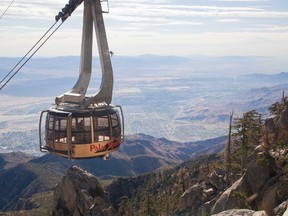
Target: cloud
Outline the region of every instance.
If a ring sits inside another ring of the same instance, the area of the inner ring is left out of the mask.
[[[256,25],[251,25],[243,29],[244,31],[255,32],[285,32],[283,33],[288,32],[288,25],[284,26],[276,25],[262,24],[258,24]]]
[[[218,19],[217,22],[218,22],[222,23],[220,22],[225,23],[231,23],[240,22],[240,20],[238,19]]]
[[[215,0],[213,1],[224,2],[266,2],[269,0]]]
[[[113,11],[117,16],[127,16],[144,17],[148,16],[149,17],[176,17],[180,18],[189,17],[236,17],[236,18],[240,17],[249,18],[253,17],[258,18],[288,18],[288,11],[265,11],[264,9],[252,7],[246,7],[208,6],[202,6],[180,5],[175,6],[167,5],[146,5],[137,3],[133,3],[132,6],[123,10],[122,5],[115,5]]]
[[[148,4],[147,0],[110,0],[109,5],[110,14],[103,14],[109,42],[115,53],[129,55],[150,53],[155,54],[181,54],[185,55],[199,53],[217,55],[222,53],[239,54],[250,53],[259,54],[258,50],[264,51],[266,44],[273,52],[267,50],[267,54],[287,54],[283,47],[287,40],[283,35],[287,36],[288,29],[285,21],[288,17],[288,10],[284,7],[277,7],[269,1],[251,0],[237,0],[194,1],[184,0],[179,1],[165,0],[151,0]],[[10,9],[4,19],[0,21],[0,44],[1,50],[6,50],[10,53],[22,53],[30,48],[31,44],[35,43],[44,32],[53,24],[55,15],[64,7],[68,0],[17,0]],[[80,47],[74,48],[73,46],[81,41],[83,4],[81,5],[49,41],[49,46],[41,48],[42,55],[56,53],[55,55],[79,55]],[[6,8],[10,0],[0,1],[0,12]],[[275,44],[274,49],[271,40]],[[282,42],[282,47],[278,45]]]
[[[5,16],[6,19],[19,19],[30,20],[34,19],[41,20],[49,20],[54,19],[55,15],[57,15],[59,11],[63,8],[68,1],[64,0],[58,0],[60,1],[53,0],[49,1],[39,0],[40,1],[34,0],[28,0],[30,1],[24,0],[20,1],[18,0],[13,3],[7,12]],[[0,13],[6,9],[9,3],[9,1],[1,1],[0,6]],[[80,14],[77,12],[75,12],[75,14]]]
[[[119,1],[115,0],[114,2],[110,2],[110,8],[111,18],[114,17],[115,21],[126,21],[141,22],[146,20],[150,21],[153,19],[158,19],[154,21],[158,21],[163,18],[170,19],[184,19],[189,17],[192,18],[222,18],[220,19],[229,18],[288,18],[288,11],[270,11],[257,7],[249,7],[245,6],[241,7],[224,6],[204,5],[181,4],[173,5],[170,2],[162,0],[157,0],[147,3],[148,2],[143,0],[131,1]],[[26,19],[49,20],[54,19],[54,16],[64,7],[67,2],[66,0],[58,1],[54,0],[48,1],[41,0],[37,1],[35,0],[27,1],[21,0],[23,1],[18,1],[13,4],[6,16],[10,18],[19,19]],[[78,17],[82,16],[82,5],[72,15]],[[0,2],[0,11],[6,9],[8,1]]]

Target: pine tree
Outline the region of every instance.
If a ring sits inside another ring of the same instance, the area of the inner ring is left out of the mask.
[[[140,214],[138,215],[143,216],[156,216],[157,214],[156,209],[154,207],[154,199],[151,193],[147,192],[145,192],[143,199],[140,204]]]
[[[130,213],[132,213],[132,208],[131,208],[132,206],[127,196],[123,196],[125,197],[121,197],[121,202],[120,200],[118,211],[121,216],[125,216],[134,215]]]
[[[243,173],[245,168],[246,167],[248,162],[247,160],[248,156],[254,149],[258,144],[259,146],[259,141],[261,137],[263,124],[261,118],[261,114],[260,114],[255,110],[251,110],[251,111],[244,113],[242,118],[239,118],[235,119],[234,126],[233,125],[234,133],[232,133],[232,134],[234,138],[234,142],[237,148],[236,152],[235,152],[238,157],[239,157],[241,165],[241,173]]]
[[[231,159],[232,161],[231,155],[232,151],[231,150],[232,141],[231,137],[232,131],[232,126],[234,110],[232,110],[232,112],[230,114],[229,128],[228,139],[226,150],[226,180],[227,186],[230,186],[231,182]]]
[[[181,191],[183,194],[186,190],[187,188],[188,190],[189,182],[189,173],[187,168],[186,167],[182,167],[182,169],[181,167],[177,174],[179,184],[181,185]]]

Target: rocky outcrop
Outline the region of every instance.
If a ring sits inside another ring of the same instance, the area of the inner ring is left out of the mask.
[[[287,138],[288,132],[288,117],[287,119],[288,113],[288,97],[287,97],[283,99],[282,103],[276,103],[275,105],[277,108],[274,113],[274,114],[268,117],[265,122],[266,134],[269,135],[268,143],[271,145],[279,141],[280,140],[284,140]]]
[[[274,158],[263,147],[257,147],[251,156],[250,160],[251,160],[243,176],[230,187],[225,189],[225,174],[223,170],[217,169],[212,172],[205,182],[194,185],[190,188],[181,196],[178,209],[179,213],[178,215],[209,215],[213,214],[218,215],[229,215],[222,213],[230,209],[253,209],[252,213],[246,215],[284,215],[275,212],[285,212],[284,205],[283,203],[281,208],[279,205],[288,197],[288,182],[281,180],[281,175],[278,173]],[[242,215],[239,211],[236,215]]]
[[[247,208],[246,200],[247,196],[247,194],[251,194],[251,190],[249,186],[242,176],[238,181],[237,181],[220,196],[213,207],[211,212],[214,214],[221,212],[225,210],[237,208],[237,209],[242,208]]]
[[[268,181],[271,178],[275,175],[275,166],[273,158],[265,152],[260,151],[260,152],[253,153],[254,159],[248,166],[246,171],[244,175],[222,194],[216,202],[212,210],[212,214],[215,214],[225,210],[231,209],[248,208],[253,208],[259,199],[261,200],[260,194],[263,194],[262,188],[266,188],[264,186]],[[273,209],[258,208],[264,210],[268,210],[269,213]],[[255,151],[260,150],[257,147]]]
[[[225,170],[217,168],[209,175],[209,183],[218,191],[222,191],[226,188],[225,173],[226,175]]]
[[[234,210],[230,210],[224,211],[223,212],[216,214],[211,215],[214,216],[233,216],[231,215],[236,216],[268,216],[268,214],[264,211],[255,211],[247,209],[232,209]]]
[[[288,113],[288,98],[287,96],[284,100],[284,108],[281,112],[279,116],[279,118],[277,122],[277,125],[279,129],[278,139],[285,138],[283,137],[287,136],[288,122],[288,117],[287,119]]]
[[[215,169],[209,176],[207,180],[200,184],[196,184],[187,190],[185,192],[180,198],[177,215],[209,215],[212,208],[216,200],[215,198],[225,187],[226,183],[224,179],[225,172],[221,169]]]
[[[79,167],[74,166],[67,169],[67,174],[63,177],[62,181],[56,188],[54,195],[53,211],[52,216],[80,216],[84,215],[99,216],[116,216],[118,215],[115,209],[112,207],[107,194],[101,186],[95,176],[94,176],[79,168]]]
[[[16,209],[16,211],[25,210],[30,210],[36,208],[37,208],[41,205],[40,204],[36,202],[31,198],[23,199],[24,198],[19,198],[18,202],[17,203],[15,211]]]
[[[183,200],[180,199],[179,210],[186,213],[185,215],[190,215],[186,212],[198,212],[194,215],[210,215],[213,214],[218,216],[227,215],[263,215],[280,216],[288,214],[288,206],[287,202],[288,196],[288,150],[287,146],[288,140],[288,97],[282,99],[282,103],[275,103],[271,109],[273,114],[266,119],[263,131],[263,135],[259,141],[260,144],[247,159],[249,163],[243,176],[230,187],[225,189],[225,183],[224,179],[225,174],[220,175],[215,179],[209,177],[209,184],[213,186],[211,190],[207,188],[208,184],[198,184],[193,186],[182,195]],[[213,204],[210,210],[206,208],[203,214],[203,209],[206,203]],[[232,209],[240,209],[242,210],[230,210]],[[244,210],[242,209],[251,209],[251,210]],[[243,213],[248,211],[251,213]],[[207,190],[211,193],[206,193]]]
[[[273,209],[272,214],[272,215],[279,216],[288,216],[288,200],[286,201],[285,201],[275,208]]]
[[[187,209],[190,209],[190,211],[194,211],[194,214],[197,215],[197,211],[203,211],[199,209],[203,206],[204,203],[208,201],[210,197],[214,194],[215,196],[215,192],[212,188],[208,188],[206,184],[204,183],[200,184],[196,184],[194,185],[190,188],[181,196],[179,204],[179,211],[182,212],[187,211]]]
[[[283,200],[287,199],[288,195],[288,183],[286,182],[279,181],[279,179],[277,176],[269,181],[263,190],[261,194],[257,203],[257,208],[260,209],[266,210],[267,212],[272,214],[274,209],[280,204],[279,201],[283,201]]]

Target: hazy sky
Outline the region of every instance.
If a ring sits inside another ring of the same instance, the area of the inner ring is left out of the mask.
[[[215,55],[219,56],[230,55],[252,56],[250,55],[282,57],[288,58],[288,5],[287,0],[149,0],[109,0],[109,6],[110,12],[104,16],[110,50],[119,55],[135,55],[148,54],[171,55]],[[46,31],[54,22],[55,16],[69,0],[15,0],[9,9],[0,21],[0,56],[23,56]],[[80,49],[83,5],[82,4],[51,38],[37,54],[39,56],[80,55]],[[0,0],[0,16],[1,16],[12,0]]]

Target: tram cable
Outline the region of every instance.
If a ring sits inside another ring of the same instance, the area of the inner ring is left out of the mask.
[[[1,20],[2,18],[11,6],[13,4],[14,0],[12,0],[8,6],[0,17]]]
[[[10,71],[0,82],[0,84],[7,78],[20,63],[24,60],[27,56],[38,44],[49,32],[55,25],[58,22],[55,22],[46,32],[34,45],[22,58]]]
[[[46,32],[34,45],[11,70],[7,74],[1,81],[0,84],[2,84],[1,88],[0,86],[0,92],[8,83],[20,70],[34,55],[47,41],[60,27],[64,22],[64,21],[59,24],[53,31],[36,49],[20,66],[10,77],[5,83],[4,81],[15,69],[27,56],[43,39],[51,30],[55,26],[58,21],[58,19]],[[1,83],[4,82],[3,84]]]
[[[46,32],[37,42],[25,55],[7,74],[0,82],[0,86],[2,83],[2,85],[0,88],[0,92],[7,84],[20,70],[34,55],[46,42],[59,28],[72,13],[83,1],[84,0],[69,0],[69,3],[65,5],[65,6],[55,17],[55,22]],[[61,19],[61,24],[58,25],[54,31],[50,34],[28,58],[24,62],[11,76],[10,75],[16,68],[27,56],[42,40],[53,28],[60,19]],[[12,4],[14,0],[12,0],[12,1],[9,6],[5,11],[9,10],[8,9]],[[4,80],[10,76],[10,77],[3,85]]]

